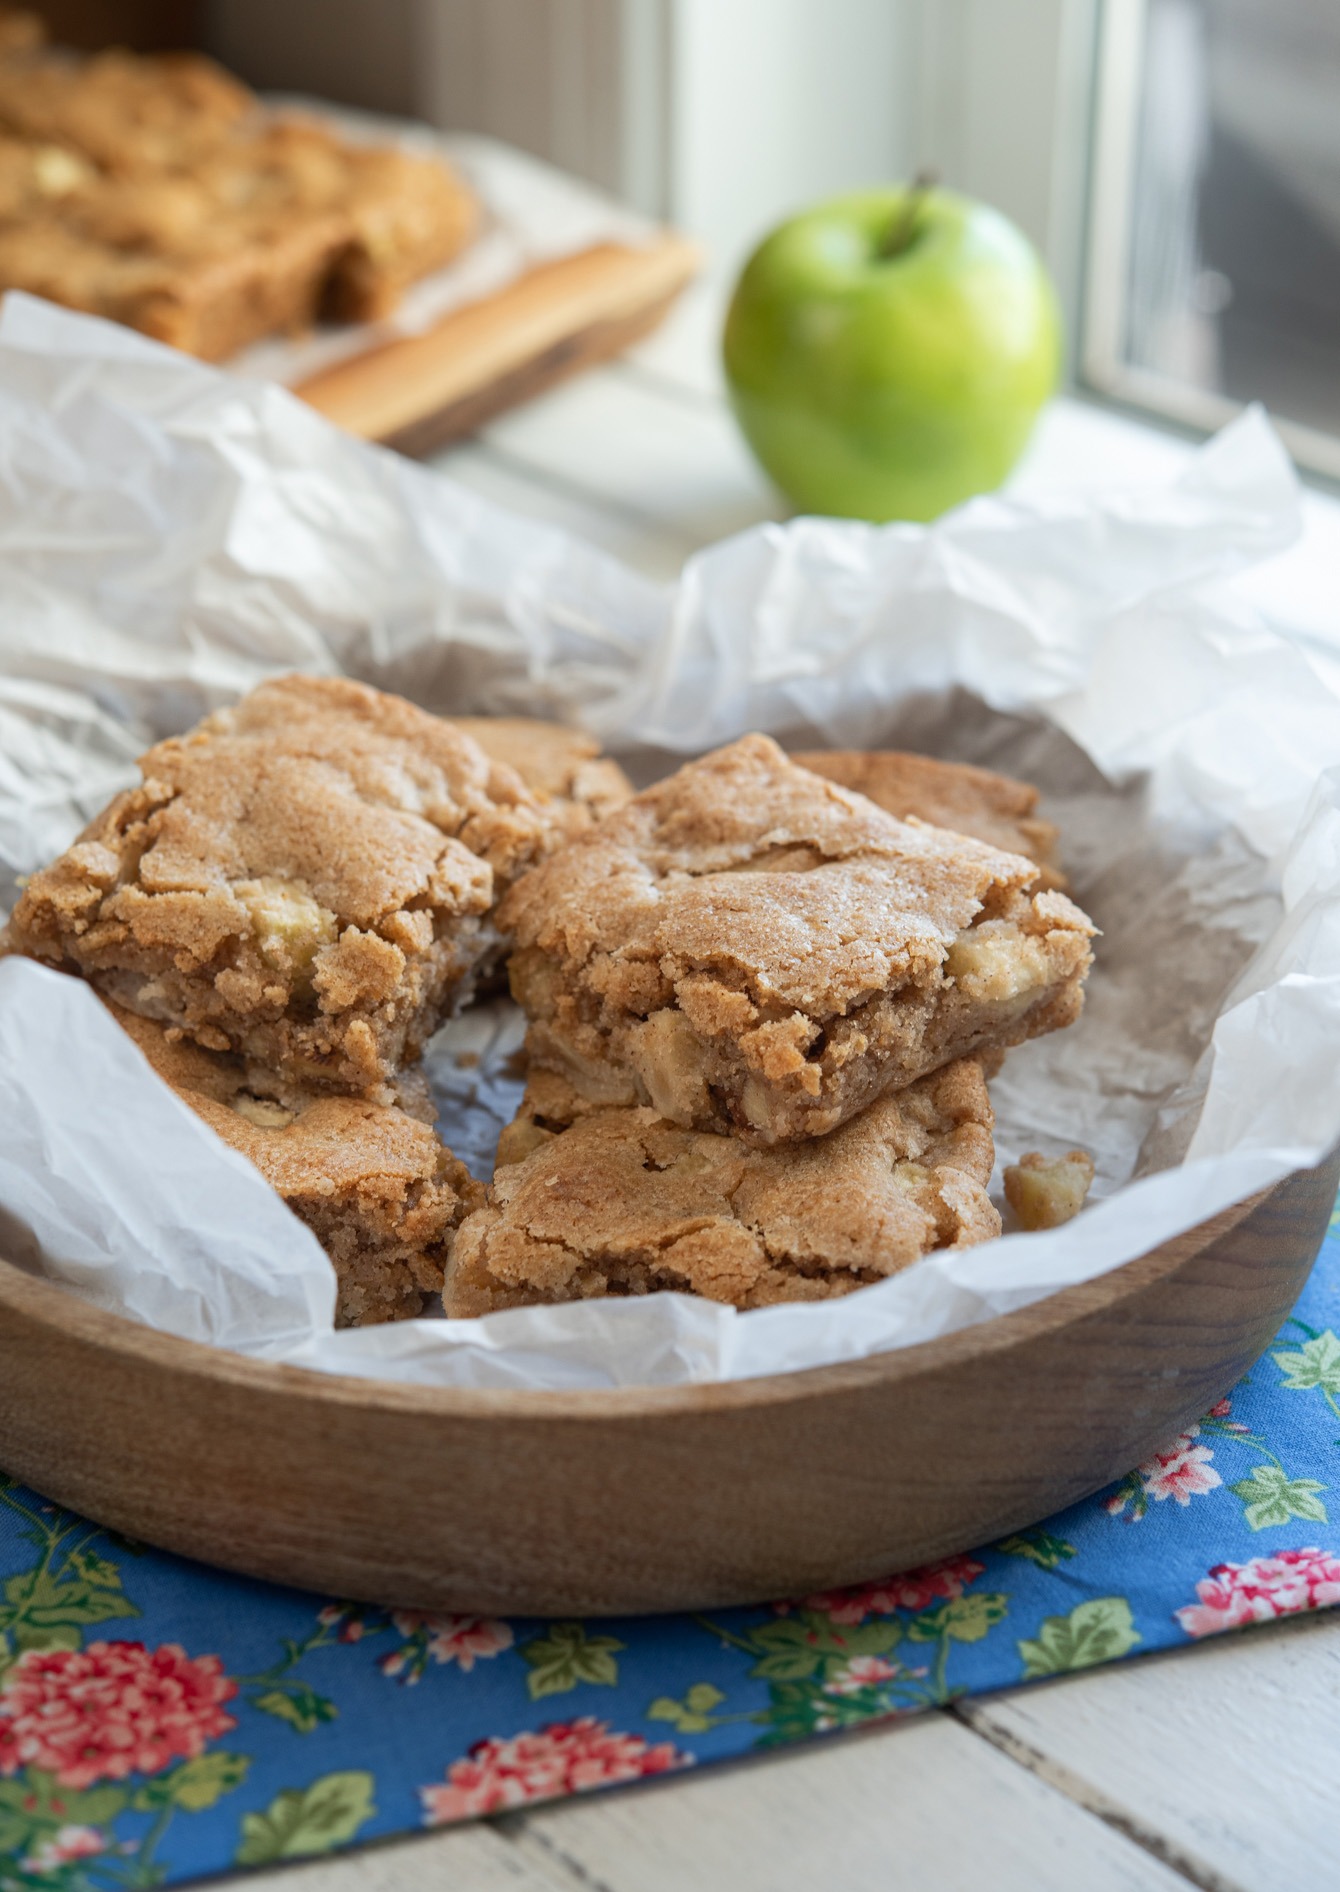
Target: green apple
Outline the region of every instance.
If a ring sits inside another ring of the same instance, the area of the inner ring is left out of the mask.
[[[877,520],[929,520],[970,496],[997,487],[1016,462],[1058,377],[1061,347],[1056,297],[1042,260],[1022,233],[1000,213],[947,191],[910,186],[870,190],[837,198],[788,220],[763,240],[740,274],[724,328],[724,364],[732,405],[746,437],[767,473],[800,510]]]

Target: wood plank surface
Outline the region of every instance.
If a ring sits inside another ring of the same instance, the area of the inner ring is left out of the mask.
[[[471,434],[493,416],[630,345],[654,327],[698,268],[698,251],[684,239],[667,232],[660,240],[638,248],[606,245],[538,267],[499,293],[457,310],[428,332],[389,343],[327,369],[298,386],[296,393],[328,418],[352,432],[414,455],[425,455],[448,441]]]
[[[523,1848],[494,1824],[481,1822],[377,1844],[336,1858],[286,1864],[226,1882],[250,1892],[579,1892],[583,1882],[559,1861],[547,1859],[538,1849]]]
[[[1026,1887],[1041,1892],[1186,1892],[1178,1876],[1124,1836],[944,1717],[934,1716],[626,1793],[573,1800],[526,1816],[525,1833],[530,1858],[559,1860],[587,1883],[621,1892],[890,1892],[892,1888],[954,1892]]]
[[[1334,1612],[1226,1636],[1199,1648],[1119,1664],[1084,1676],[962,1704],[957,1713],[1005,1753],[1074,1799],[1157,1844],[1194,1884],[1209,1891],[1333,1892],[1340,1875],[1340,1618]]]

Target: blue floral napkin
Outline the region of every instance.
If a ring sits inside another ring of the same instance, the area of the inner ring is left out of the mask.
[[[330,1851],[365,1840],[723,1759],[980,1692],[1189,1642],[1236,1627],[1340,1601],[1340,1209],[1309,1287],[1270,1351],[1228,1398],[1117,1485],[1040,1525],[977,1551],[852,1590],[709,1614],[578,1623],[420,1616],[316,1598],[215,1572],[114,1537],[0,1479],[0,1892],[144,1887]]]

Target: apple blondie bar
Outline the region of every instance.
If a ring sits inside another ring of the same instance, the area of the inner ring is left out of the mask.
[[[351,141],[310,116],[266,114],[248,89],[197,55],[139,56],[118,51],[84,58],[44,48],[0,55],[0,288],[19,288],[126,324],[205,359],[223,359],[269,333],[301,333],[321,318],[362,321],[386,315],[411,283],[450,260],[471,240],[479,220],[476,201],[448,164],[404,148]]]
[[[645,1108],[594,1109],[554,1093],[555,1079],[528,1093],[517,1122],[528,1134],[503,1145],[487,1203],[463,1222],[449,1260],[443,1298],[449,1316],[471,1316],[522,1305],[671,1290],[690,1292],[742,1309],[842,1295],[896,1273],[932,1249],[980,1243],[1000,1233],[1000,1217],[984,1191],[993,1165],[992,1116],[982,1072],[974,1060],[961,1060],[881,1100],[828,1136],[784,1148],[754,1149],[739,1140],[680,1128]],[[572,1127],[553,1134],[543,1126],[545,1109],[578,1113]]]
[[[317,1238],[329,1257],[337,1279],[336,1325],[344,1328],[418,1316],[440,1292],[453,1234],[465,1215],[483,1204],[484,1190],[422,1120],[421,1097],[412,1086],[406,1107],[310,1092],[284,1083],[238,1057],[215,1053],[175,1037],[160,1025],[111,1004],[109,1008],[165,1083],[226,1143],[248,1159]]]
[[[899,1089],[956,1058],[1021,1042],[1072,1022],[1080,1010],[1094,926],[1063,893],[1038,889],[1035,863],[938,827],[895,820],[866,799],[791,763],[772,740],[754,734],[694,762],[636,797],[519,881],[500,906],[499,923],[517,942],[509,967],[513,993],[528,1015],[527,1049],[532,1065],[560,1072],[589,1099],[611,1105],[647,1104],[679,1126],[737,1134],[762,1145],[829,1133],[888,1089]]]
[[[569,839],[627,801],[633,793],[632,785],[617,762],[601,753],[599,742],[583,732],[538,719],[503,717],[463,717],[450,719],[465,732],[493,759],[514,769],[528,788],[554,811],[559,835]]]
[[[398,698],[347,680],[291,676],[265,683],[233,708],[210,715],[193,732],[161,742],[141,759],[142,785],[120,794],[57,863],[33,876],[11,916],[9,946],[87,976],[103,994],[216,1050],[234,1050],[290,1079],[383,1099],[389,1079],[497,961],[501,944],[492,913],[499,893],[549,846],[550,820],[513,772],[492,761],[462,731]]]
[[[1036,787],[989,770],[902,751],[820,751],[795,754],[795,763],[864,796],[900,820],[915,818],[968,835],[998,849],[1026,856],[1038,864],[1040,885],[1065,888],[1066,882],[1054,858],[1059,835],[1056,826],[1035,813],[1039,797]]]

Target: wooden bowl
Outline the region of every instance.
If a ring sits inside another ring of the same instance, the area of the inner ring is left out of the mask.
[[[1291,1178],[1105,1277],[942,1340],[823,1369],[712,1386],[590,1392],[438,1390],[338,1377],[249,1361],[109,1316],[0,1259],[0,1465],[54,1500],[124,1533],[214,1564],[348,1598],[440,1611],[579,1616],[746,1604],[859,1582],[989,1541],[1079,1499],[1129,1470],[1226,1392],[1271,1340],[1303,1286],[1326,1229],[1340,1175],[1340,1157]]]

